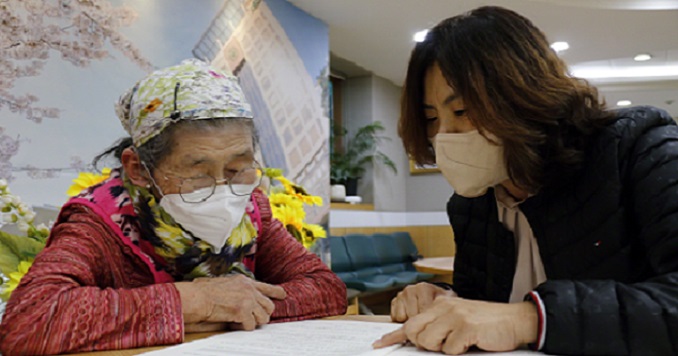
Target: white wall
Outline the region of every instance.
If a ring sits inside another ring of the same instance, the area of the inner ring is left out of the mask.
[[[381,121],[386,130],[384,134],[392,140],[380,143],[379,149],[391,158],[397,166],[398,174],[394,175],[391,170],[381,165],[367,171],[364,177],[359,181],[358,192],[365,203],[372,203],[377,211],[440,212],[445,210],[446,204],[453,191],[442,175],[438,173],[430,174],[411,175],[409,171],[409,161],[397,132],[397,125],[400,112],[400,102],[401,88],[382,78],[375,75],[348,79],[342,84],[342,108],[344,125],[349,129],[349,136],[359,127],[374,121]]]
[[[342,84],[342,103],[343,125],[347,128],[348,132],[343,142],[345,148],[347,144],[348,138],[354,135],[358,128],[372,122],[372,76],[361,77],[348,79]],[[358,181],[358,193],[362,198],[364,203],[374,203],[374,191],[372,181],[372,169],[368,167],[363,178]]]
[[[406,182],[407,201],[406,210],[411,212],[430,211],[446,211],[446,204],[453,192],[452,188],[440,173],[431,174],[413,175],[408,176]]]
[[[399,106],[401,88],[394,85],[389,81],[381,77],[373,76],[372,84],[372,105],[373,121],[380,121],[385,128],[384,136],[389,137],[390,140],[381,142],[378,149],[392,159],[396,165],[398,171],[396,175],[389,168],[383,165],[376,165],[372,176],[374,189],[375,205],[375,211],[406,211],[406,180],[409,174],[409,164],[401,141],[397,132],[398,119],[400,113]]]

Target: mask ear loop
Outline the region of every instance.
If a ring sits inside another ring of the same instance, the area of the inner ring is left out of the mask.
[[[165,196],[164,192],[162,190],[155,180],[154,179],[150,171],[150,170],[144,161],[142,161],[135,147],[132,147],[132,149],[137,155],[142,166],[147,173],[148,177],[148,178],[152,183],[153,186],[157,189],[161,196],[161,198]],[[151,183],[147,183],[144,187],[144,188],[149,189],[151,188]]]
[[[147,166],[144,162],[141,162],[148,175],[149,178],[152,183],[153,186],[157,189],[161,196],[161,198],[165,196],[164,192],[162,190],[155,180],[154,179]],[[146,187],[147,189],[151,187],[151,184],[147,184]]]

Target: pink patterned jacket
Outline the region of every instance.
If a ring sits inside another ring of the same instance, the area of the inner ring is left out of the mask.
[[[134,251],[134,247],[124,243],[107,221],[89,207],[79,204],[71,204],[62,209],[58,222],[53,229],[47,246],[37,257],[32,267],[9,299],[0,329],[0,350],[4,356],[24,354],[40,355],[90,351],[134,348],[181,343],[184,336],[184,326],[179,293],[172,283],[160,283],[156,271]],[[346,286],[315,256],[294,240],[278,220],[273,218],[268,200],[263,193],[255,192],[254,197],[260,211],[262,224],[257,242],[255,275],[257,280],[282,286],[288,294],[286,300],[276,301],[272,322],[300,320],[342,314],[346,311]]]

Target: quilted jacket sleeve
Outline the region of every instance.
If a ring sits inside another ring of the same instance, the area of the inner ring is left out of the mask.
[[[629,225],[639,232],[637,238],[641,240],[654,277],[635,284],[624,284],[609,280],[562,280],[548,281],[537,288],[546,310],[546,339],[542,351],[559,354],[672,355],[678,354],[678,128],[668,114],[652,108],[645,108],[637,111],[624,128],[619,146],[623,156],[620,160],[622,179],[627,187],[628,199],[627,208],[631,210]]]
[[[258,280],[268,283],[282,286],[287,294],[287,298],[283,300],[274,300],[275,309],[271,319],[275,322],[300,320],[344,314],[347,306],[346,291],[345,285],[328,267],[324,265],[316,255],[308,251],[288,233],[280,221],[272,217],[270,206],[267,198],[262,194],[257,193],[256,198],[262,217],[262,227],[263,231],[258,242],[256,256],[256,269],[255,273]]]
[[[183,321],[180,298],[177,289],[171,284],[152,284],[135,288],[110,288],[115,284],[116,276],[129,271],[130,265],[125,266],[120,245],[115,243],[115,237],[109,228],[102,221],[82,211],[71,215],[67,221],[54,227],[49,245],[38,255],[33,265],[9,300],[0,328],[0,351],[6,356],[23,354],[40,355],[102,350],[121,349],[179,343],[183,340]]]

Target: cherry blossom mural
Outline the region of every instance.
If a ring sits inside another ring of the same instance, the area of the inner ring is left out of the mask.
[[[11,92],[15,81],[22,77],[39,75],[46,62],[55,55],[77,67],[86,67],[94,60],[99,60],[110,56],[109,51],[104,47],[107,43],[145,70],[153,69],[151,63],[140,55],[140,51],[126,38],[118,32],[118,28],[129,26],[136,18],[135,12],[129,6],[113,7],[109,2],[100,0],[6,0],[0,2],[0,108],[23,114],[26,119],[39,123],[45,118],[58,118],[59,108],[37,106],[38,98],[31,94],[16,95]]]
[[[61,113],[60,107],[39,106],[40,98],[32,93],[18,93],[14,90],[16,81],[22,78],[39,76],[48,61],[57,58],[76,67],[88,67],[91,62],[111,57],[108,45],[146,71],[153,69],[151,63],[141,55],[140,50],[128,39],[119,32],[120,28],[129,26],[136,19],[136,14],[129,6],[114,6],[103,0],[0,0],[0,116],[4,110],[18,115],[39,125],[45,119],[58,119]],[[39,169],[31,166],[14,168],[9,160],[19,151],[21,140],[2,133],[4,127],[0,125],[0,176],[12,180],[12,170],[26,170],[31,178],[45,178],[52,177],[62,169],[56,168]],[[75,170],[84,168],[81,158],[75,155],[69,168]]]

